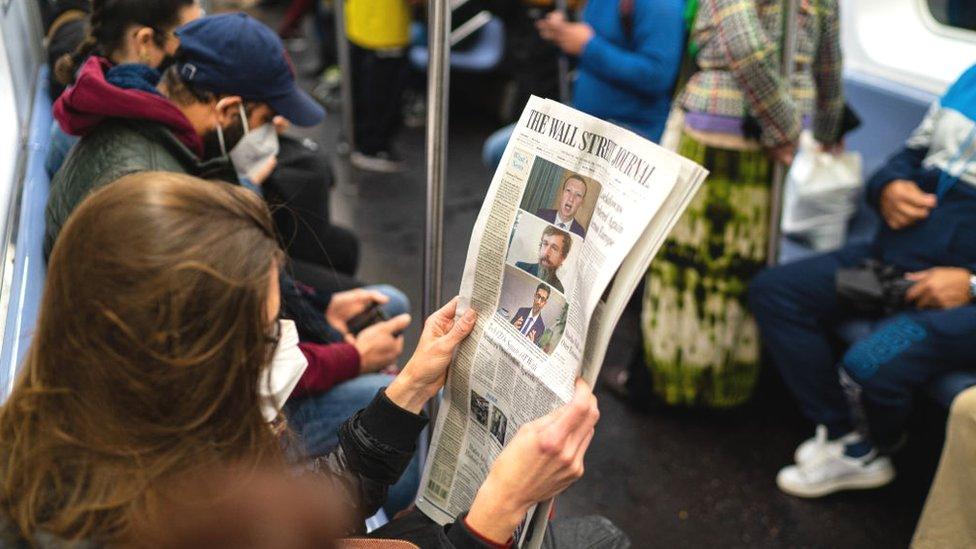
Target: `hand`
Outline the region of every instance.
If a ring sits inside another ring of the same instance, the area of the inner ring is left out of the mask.
[[[927,218],[930,212],[937,204],[936,196],[922,191],[915,182],[906,180],[895,180],[885,185],[880,198],[880,213],[890,228],[897,230],[908,227]]]
[[[349,335],[348,321],[365,310],[374,301],[382,305],[389,301],[389,297],[379,292],[360,288],[333,294],[325,314],[327,322],[344,335]]]
[[[936,267],[919,272],[906,274],[905,278],[916,283],[907,292],[905,298],[907,302],[915,304],[917,308],[940,309],[946,309],[961,306],[969,303],[971,299],[970,286],[970,277],[972,273],[966,269],[951,267]]]
[[[362,330],[352,343],[360,354],[360,364],[361,373],[374,373],[390,365],[399,357],[403,350],[403,335],[398,335],[410,325],[410,315],[403,314],[386,321],[377,323]]]
[[[271,176],[277,166],[278,158],[274,156],[268,159],[265,163],[253,170],[247,175],[255,185],[260,186]]]
[[[586,46],[595,34],[593,29],[589,24],[568,22],[561,11],[552,11],[545,18],[536,22],[536,26],[542,38],[552,42],[567,54],[575,56],[581,55]]]
[[[414,354],[394,381],[386,390],[387,397],[403,409],[418,413],[423,406],[445,383],[448,368],[456,348],[470,333],[474,326],[477,316],[476,312],[470,309],[459,319],[455,320],[458,298],[454,299],[428,318]]]
[[[291,123],[284,117],[279,115],[280,116],[275,116],[272,120],[276,131],[279,135],[284,133],[291,127]]]
[[[594,427],[600,417],[597,403],[590,387],[578,378],[573,400],[568,404],[537,420],[522,426],[516,435],[495,461],[487,478],[479,490],[466,519],[472,529],[498,543],[506,542],[532,505],[555,496],[582,477],[584,471],[583,458],[594,434]]]
[[[787,166],[791,165],[794,159],[796,151],[796,142],[791,142],[768,149],[767,150],[767,155],[775,161]]]

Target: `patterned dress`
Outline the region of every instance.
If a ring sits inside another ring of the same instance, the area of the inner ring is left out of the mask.
[[[701,0],[691,38],[700,48],[696,56],[697,68],[679,98],[685,120],[678,146],[679,153],[709,169],[711,174],[653,263],[646,279],[642,318],[645,358],[657,395],[670,404],[724,408],[738,405],[750,399],[759,373],[760,349],[756,326],[746,307],[746,292],[750,280],[766,263],[772,165],[763,149],[795,141],[805,120],[810,123],[817,139],[828,144],[837,141],[843,107],[837,7],[837,0],[801,0],[796,73],[788,86],[779,75],[778,64],[782,30],[781,0]],[[746,117],[756,120],[759,136],[748,135],[742,129]]]

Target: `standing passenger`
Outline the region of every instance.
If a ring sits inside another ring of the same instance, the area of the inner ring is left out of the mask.
[[[678,152],[710,169],[711,175],[656,258],[647,279],[643,318],[646,360],[653,374],[655,389],[667,402],[725,407],[740,404],[750,397],[758,375],[759,351],[755,325],[745,306],[747,283],[766,263],[771,183],[774,163],[791,164],[800,130],[807,125],[822,145],[838,144],[843,107],[837,0],[802,0],[800,7],[795,73],[790,83],[779,76],[785,0],[701,0],[690,39],[699,47],[695,60],[697,65],[679,99],[685,118]]]
[[[410,40],[410,9],[406,0],[347,0],[345,8],[347,36],[350,44],[353,75],[355,149],[350,158],[353,165],[361,169],[382,172],[398,172],[404,168],[393,148],[393,140],[401,125],[401,101],[406,82],[408,64],[406,55]]]

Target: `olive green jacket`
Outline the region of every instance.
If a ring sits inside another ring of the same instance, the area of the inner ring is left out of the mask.
[[[83,137],[71,150],[62,166],[52,179],[45,215],[46,224],[44,246],[45,258],[49,257],[56,238],[73,210],[92,192],[126,175],[146,171],[159,171],[189,174],[197,177],[237,182],[236,174],[227,157],[220,157],[203,162],[162,124],[144,120],[109,119]]]

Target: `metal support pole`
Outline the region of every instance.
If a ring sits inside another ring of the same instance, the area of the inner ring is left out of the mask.
[[[352,74],[350,51],[349,43],[346,34],[344,8],[345,0],[334,0],[333,4],[334,8],[335,29],[338,61],[341,75],[340,94],[342,109],[342,126],[337,151],[340,155],[347,155],[355,150],[354,109]]]
[[[570,69],[569,62],[569,58],[564,52],[560,52],[558,59],[558,75],[559,97],[560,102],[565,105],[569,105],[571,101],[571,96],[569,76]],[[569,12],[567,0],[556,0],[555,3],[556,10],[562,13],[567,20],[569,19]]]
[[[442,302],[443,218],[443,189],[447,167],[447,139],[450,75],[449,71],[451,18],[450,0],[431,0],[428,4],[429,15],[428,26],[429,45],[426,141],[427,181],[427,204],[424,255],[423,318],[427,317],[439,308]],[[437,399],[432,399],[427,409],[433,423],[437,413]]]
[[[770,200],[770,211],[767,252],[767,265],[776,265],[778,261],[781,233],[782,210],[786,175],[789,167],[775,161]],[[794,61],[797,47],[798,0],[784,0],[782,6],[785,11],[783,18],[783,39],[780,72],[788,94],[793,92],[791,83],[795,65]]]

